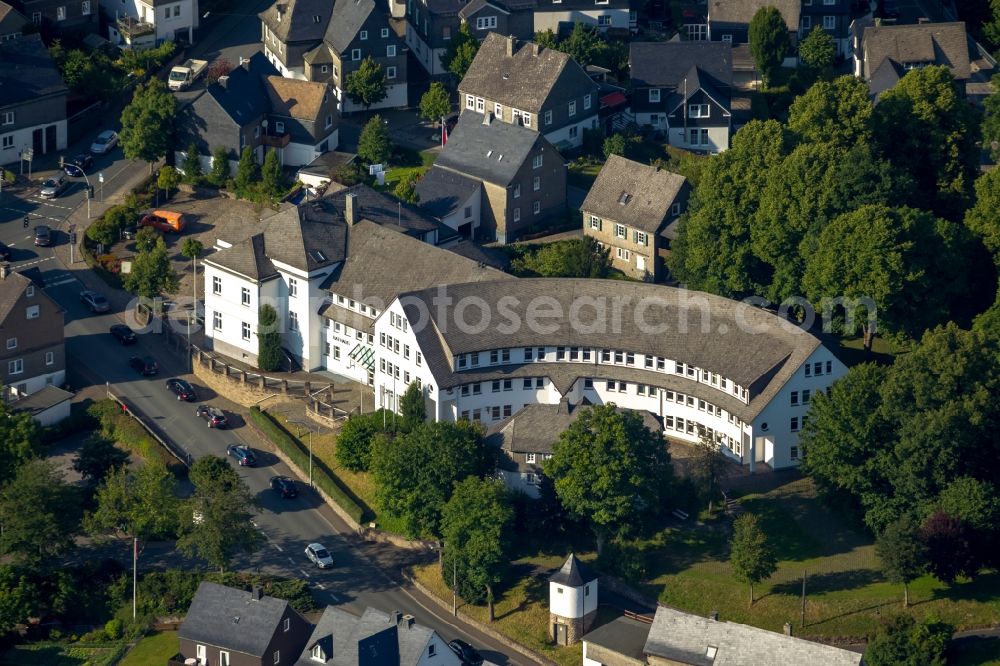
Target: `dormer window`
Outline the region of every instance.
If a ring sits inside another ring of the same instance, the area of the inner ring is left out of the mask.
[[[712,646],[708,646],[706,650],[706,658],[710,660],[714,660],[717,654],[718,647]]]
[[[660,102],[660,88],[650,88],[649,91],[649,103],[656,103]]]
[[[314,23],[318,23],[317,24],[321,23],[321,19],[322,20],[320,15],[314,15],[313,18]]]
[[[368,38],[368,31],[366,30],[361,30],[359,36],[360,40],[367,40]]]
[[[629,202],[631,198],[630,194],[626,192],[622,192],[618,200],[619,204],[624,206]]]
[[[321,645],[317,644],[312,647],[310,654],[311,659],[318,662],[323,663],[327,662],[327,657]]]

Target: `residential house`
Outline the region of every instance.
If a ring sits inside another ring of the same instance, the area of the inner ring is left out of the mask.
[[[21,0],[19,10],[35,25],[47,32],[56,33],[65,32],[96,32],[99,26],[98,11],[98,0]]]
[[[661,666],[718,664],[728,666],[758,666],[762,664],[822,664],[826,666],[860,666],[865,663],[862,653],[793,637],[791,625],[787,623],[783,634],[747,625],[719,620],[717,612],[707,618],[659,605],[651,623],[624,615],[594,629],[583,637],[583,666],[606,664],[638,666]]]
[[[267,666],[289,663],[299,655],[310,631],[310,625],[287,601],[263,595],[261,588],[255,587],[251,592],[208,582],[201,582],[179,631],[180,652],[170,661],[177,664],[192,663],[185,660],[194,659],[197,663],[225,666]]]
[[[731,45],[723,42],[636,42],[631,44],[629,57],[632,92],[631,108],[637,124],[665,131],[670,145],[695,151],[720,152],[729,148],[732,126],[732,103],[733,55]]]
[[[14,413],[28,413],[41,427],[49,427],[57,424],[70,416],[71,412],[71,404],[74,394],[53,384],[44,387],[36,392],[17,399],[9,405],[10,411]]]
[[[868,82],[872,96],[877,98],[880,94],[890,89],[910,70],[931,65],[947,65],[962,91],[971,77],[970,44],[964,22],[938,23],[924,23],[908,25],[870,25],[863,21],[855,23],[853,39],[855,75]]]
[[[513,123],[544,134],[548,141],[561,149],[582,146],[583,130],[598,128],[598,86],[570,56],[555,50],[544,48],[533,42],[523,42],[491,32],[482,43],[476,56],[458,87],[462,113],[490,114],[506,123]]]
[[[25,274],[11,271],[9,265],[3,263],[0,267],[0,340],[4,341],[0,351],[0,378],[2,382],[4,399],[8,401],[34,394],[48,386],[59,387],[65,383],[66,359],[64,337],[64,309]]]
[[[228,150],[231,172],[235,170],[240,154],[245,146],[252,149],[259,164],[263,162],[267,148],[277,151],[281,164],[288,166],[300,166],[311,163],[319,156],[337,147],[339,120],[336,98],[329,83],[287,79],[280,76],[264,55],[259,52],[183,104],[179,108],[177,164],[183,164],[188,146],[193,143],[197,146],[204,170],[210,170],[213,152],[220,147]]]
[[[428,417],[437,421],[478,420],[488,427],[528,405],[568,403],[614,404],[623,409],[651,412],[661,424],[664,436],[683,442],[714,441],[726,455],[753,470],[758,464],[780,469],[800,464],[799,436],[812,397],[845,373],[847,368],[814,335],[771,312],[709,294],[642,282],[590,279],[525,278],[449,285],[445,293],[435,287],[401,294],[378,314],[374,326],[376,370],[374,380],[376,401],[392,407],[385,397],[402,389],[394,371],[400,363],[423,388]],[[403,360],[402,351],[417,358],[419,365]]]
[[[411,51],[426,71],[433,76],[447,74],[442,61],[452,38],[458,31],[462,23],[467,24],[472,35],[481,40],[491,32],[513,36],[519,39],[532,39],[534,32],[534,12],[537,0],[430,0],[423,2],[407,1],[405,8],[405,40]]]
[[[655,166],[646,165],[612,154],[602,168],[581,206],[584,232],[610,251],[612,265],[630,277],[652,281],[660,281],[668,275],[664,260],[668,257],[670,240],[668,234],[686,209],[691,188],[685,177]]]
[[[260,306],[266,303],[275,306],[281,327],[282,343],[290,357],[306,369],[327,369],[365,382],[370,368],[350,357],[356,346],[369,350],[375,345],[370,325],[379,311],[378,298],[386,302],[413,283],[428,286],[453,280],[472,280],[482,270],[476,262],[457,257],[433,245],[453,239],[455,233],[414,208],[361,185],[297,207],[289,205],[263,221],[263,230],[242,239],[217,240],[216,251],[205,258],[205,309],[207,346],[218,352],[255,365],[257,357],[257,319]],[[372,267],[392,265],[392,271],[377,271]],[[504,275],[488,269],[491,279]]]
[[[465,236],[481,240],[495,240],[502,244],[512,242],[528,228],[534,228],[564,213],[566,202],[566,162],[545,136],[524,126],[498,120],[489,111],[483,114],[467,110],[461,115],[446,144],[432,168],[418,184],[417,191],[427,211]]]
[[[534,31],[550,30],[559,35],[563,27],[571,29],[572,25],[579,23],[598,27],[602,31],[615,30],[621,35],[635,30],[637,24],[636,13],[629,0],[538,0],[534,15]]]
[[[0,42],[15,39],[22,35],[25,27],[28,23],[28,19],[8,3],[0,1]]]
[[[733,45],[749,43],[749,25],[754,15],[762,8],[772,6],[778,9],[789,31],[793,46],[797,44],[803,0],[709,0],[708,5],[706,38],[711,41],[719,41],[729,43]],[[794,65],[794,56],[789,59]]]
[[[799,28],[799,42],[807,36],[814,27],[820,27],[833,38],[838,57],[847,58],[851,56],[850,49],[851,0],[801,0],[801,4]]]
[[[262,35],[266,56],[283,76],[319,82],[330,82],[344,112],[364,109],[346,94],[346,79],[370,56],[385,70],[387,82],[385,99],[369,108],[402,108],[408,104],[406,43],[395,31],[385,0],[359,0],[355,2],[317,3],[312,0],[278,1],[260,15],[263,24]]]
[[[554,443],[559,437],[591,404],[586,400],[573,405],[565,395],[557,404],[529,404],[512,414],[515,405],[491,405],[489,414],[480,414],[477,419],[475,414],[470,412],[468,418],[485,421],[503,419],[490,425],[486,434],[486,443],[497,448],[503,454],[498,457],[498,472],[508,488],[534,498],[540,497],[539,487],[541,483],[543,461],[552,457]],[[663,433],[662,423],[649,411],[640,411],[644,425],[654,433]],[[534,390],[545,379],[536,377],[516,380],[526,389]]]
[[[0,42],[0,105],[0,164],[9,164],[20,160],[22,151],[30,149],[38,156],[67,149],[67,127],[66,102],[68,90],[38,33]]]
[[[460,666],[462,662],[437,633],[416,623],[413,616],[396,611],[387,613],[368,607],[360,618],[339,608],[327,607],[314,628],[295,666],[315,666],[319,664],[334,664],[338,666],[368,666],[376,664],[383,666]]]
[[[127,48],[150,48],[167,41],[184,44],[189,44],[193,42],[194,31],[199,27],[199,0],[101,0],[101,9],[107,20],[109,40],[114,44]]]

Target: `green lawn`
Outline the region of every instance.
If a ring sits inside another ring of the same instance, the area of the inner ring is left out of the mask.
[[[38,666],[43,664],[47,666],[109,666],[116,662],[123,646],[110,644],[98,646],[47,642],[14,646],[0,656],[0,666]]]
[[[119,663],[119,666],[131,666],[164,665],[168,659],[178,653],[179,647],[177,631],[164,631],[150,634],[145,637],[132,648]]]
[[[596,178],[604,163],[593,160],[575,160],[568,165],[567,178],[567,185],[589,190]]]
[[[412,177],[421,178],[430,168],[436,159],[438,153],[434,152],[424,151],[418,153],[414,151],[397,149],[388,168],[385,180],[385,186],[387,190],[392,190],[399,181]]]

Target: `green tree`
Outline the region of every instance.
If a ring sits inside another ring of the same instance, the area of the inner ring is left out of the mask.
[[[710,160],[705,167],[698,187],[691,198],[689,210],[682,218],[668,263],[672,273],[691,288],[721,295],[739,298],[764,291],[765,268],[752,252],[750,223],[755,214],[771,168],[786,156],[787,141],[783,127],[776,121],[751,121],[734,135],[731,148]]]
[[[237,553],[251,554],[263,544],[263,537],[252,524],[251,520],[256,509],[252,493],[245,482],[225,460],[216,456],[206,456],[197,460],[191,469],[190,477],[195,489],[191,498],[186,504],[180,524],[181,533],[177,543],[178,550],[187,556],[197,556],[223,572]]]
[[[545,29],[547,30],[535,32],[533,40],[536,43],[541,47],[555,50],[559,50],[559,40],[557,35],[550,29]]]
[[[903,608],[907,608],[909,603],[908,588],[909,583],[918,578],[927,570],[927,557],[926,548],[920,536],[920,525],[912,514],[904,514],[900,519],[888,525],[885,530],[876,540],[876,551],[881,562],[882,570],[890,582],[903,584],[904,590]]]
[[[812,30],[799,44],[799,56],[802,63],[817,77],[828,78],[834,64],[836,56],[836,46],[831,35],[819,25],[815,25]]]
[[[133,260],[131,271],[123,277],[123,287],[141,297],[153,298],[165,293],[174,293],[178,287],[178,278],[171,265],[165,242],[162,238],[157,238],[156,243],[152,250],[139,252]]]
[[[788,127],[803,143],[832,143],[847,149],[857,145],[869,145],[872,141],[872,124],[873,106],[869,97],[869,88],[865,81],[850,75],[845,75],[830,81],[819,81],[811,86],[805,93],[795,98],[789,110]]]
[[[271,150],[266,153],[263,165],[261,171],[261,178],[264,190],[269,198],[274,199],[283,193],[283,181],[281,165],[276,150]]]
[[[602,247],[593,237],[587,237],[554,242],[526,252],[512,261],[512,268],[518,276],[567,277],[579,277],[602,278],[607,277],[611,269],[610,248]]]
[[[754,585],[771,577],[777,569],[777,560],[767,541],[767,537],[760,526],[757,517],[747,512],[735,519],[733,534],[730,543],[730,563],[735,579],[750,586],[750,607],[754,602]]]
[[[280,367],[282,355],[278,317],[275,308],[269,304],[265,304],[260,307],[258,317],[258,358],[257,363],[259,368],[266,371],[273,371]]]
[[[388,97],[386,73],[382,66],[376,62],[372,56],[368,56],[361,63],[358,68],[346,76],[345,91],[353,103],[363,105],[366,110]]]
[[[439,82],[432,82],[428,91],[422,95],[419,105],[420,117],[425,120],[437,124],[444,118],[450,114],[452,108],[451,99],[449,94],[443,83]]]
[[[947,662],[946,656],[948,646],[955,628],[931,617],[924,619],[919,625],[910,615],[896,615],[881,622],[870,637],[864,656],[864,663],[870,666],[944,666]]]
[[[192,278],[195,285],[197,284],[197,273],[196,260],[199,255],[203,252],[204,248],[203,244],[197,238],[188,237],[183,240],[181,247],[181,255],[190,260],[192,264]],[[194,288],[196,293],[196,286]]]
[[[622,156],[624,158],[627,146],[625,136],[616,133],[606,138],[603,143],[603,153],[606,159],[613,155]]]
[[[980,238],[987,250],[991,253],[996,264],[1000,266],[1000,169],[992,169],[982,174],[975,182],[975,192],[976,198],[975,205],[966,211],[964,220],[965,224],[976,236]]]
[[[494,469],[490,455],[482,441],[483,432],[478,425],[461,420],[456,423],[444,422],[425,423],[392,439],[382,435],[376,436],[372,443],[370,471],[376,486],[375,498],[379,508],[404,520],[407,532],[412,537],[439,538],[441,511],[451,496],[455,483],[470,476],[480,476]]]
[[[213,151],[212,158],[211,173],[209,179],[215,186],[222,187],[229,178],[231,174],[229,157],[229,153],[227,149],[223,147],[218,147]]]
[[[710,513],[713,509],[713,502],[719,498],[722,490],[721,483],[729,468],[730,464],[718,445],[706,437],[703,437],[695,448],[695,453],[689,460],[689,475],[696,485],[702,497],[703,501],[707,501]]]
[[[122,112],[121,119],[120,143],[125,156],[130,159],[140,159],[149,163],[151,174],[153,169],[153,163],[165,155],[170,148],[174,120],[176,116],[176,101],[163,82],[153,77],[148,83],[138,85],[132,99]]]
[[[442,575],[448,584],[460,579],[461,596],[470,602],[485,599],[488,605],[488,621],[494,622],[494,587],[502,581],[509,564],[509,531],[513,523],[514,514],[503,481],[468,477],[456,484],[451,497],[442,509],[441,530],[445,545]]]
[[[392,149],[392,144],[387,126],[379,115],[375,115],[365,124],[360,134],[358,145],[358,155],[366,164],[385,164],[389,159]]]
[[[950,301],[964,290],[967,269],[961,259],[968,244],[962,228],[912,208],[892,208],[876,205],[867,205],[833,219],[820,234],[815,251],[808,259],[802,280],[804,292],[814,306],[823,307],[833,299],[846,299],[865,304],[858,311],[857,321],[844,323],[845,334],[858,327],[864,332],[864,348],[869,352],[877,330],[904,337],[917,338],[927,329],[948,320]]]
[[[13,479],[18,469],[31,460],[37,457],[41,451],[42,430],[39,424],[26,412],[13,413],[5,403],[0,402],[0,484],[5,483]]]
[[[371,461],[372,441],[376,435],[386,430],[385,424],[391,423],[394,419],[394,415],[385,410],[379,410],[372,413],[353,415],[344,422],[337,436],[335,455],[338,464],[349,470],[357,472],[368,471]]]
[[[1000,156],[1000,75],[994,74],[991,80],[992,89],[995,91],[983,100],[983,116],[981,126],[981,130],[984,146],[989,148],[995,162]]]
[[[160,169],[157,178],[157,186],[158,190],[163,190],[165,201],[169,196],[170,191],[176,188],[181,181],[180,175],[173,167],[166,165]]]
[[[99,538],[108,533],[130,540],[136,538],[143,541],[168,537],[177,531],[178,512],[177,483],[172,473],[158,460],[141,465],[133,470],[122,467],[113,470],[104,480],[96,492],[94,510],[85,517],[84,526],[88,533]]]
[[[147,226],[138,228],[135,237],[135,248],[137,253],[149,252],[153,250],[156,246],[157,241],[160,240],[160,236],[155,228]]]
[[[576,22],[569,36],[558,45],[557,49],[568,54],[582,67],[603,61],[607,48],[607,44],[597,27],[583,22]]]
[[[80,517],[77,510],[80,500],[77,491],[66,483],[62,475],[50,461],[37,459],[21,465],[12,479],[0,491],[0,524],[4,525],[0,537],[4,554],[17,556],[18,560],[43,563],[49,558],[60,556],[70,550],[73,545],[73,538],[78,530]]]
[[[757,10],[750,22],[748,34],[749,42],[749,48],[757,69],[761,74],[765,87],[769,86],[775,72],[780,66],[791,49],[789,37],[789,29],[777,8],[773,6],[765,6]]]
[[[400,179],[397,183],[393,190],[394,196],[404,202],[415,204],[419,202],[419,195],[416,190],[418,180],[415,175],[410,175]]]
[[[238,164],[235,179],[235,183],[236,193],[239,198],[248,198],[251,192],[252,186],[260,180],[260,173],[253,150],[248,145],[242,150]]]
[[[977,112],[961,98],[948,66],[930,66],[911,70],[896,85],[881,96],[873,116],[874,136],[885,158],[911,174],[924,198],[922,203],[944,217],[956,220],[964,209],[978,171],[980,150],[977,144],[980,137]]]
[[[663,505],[672,484],[672,470],[667,442],[662,435],[647,428],[637,412],[619,411],[613,404],[589,407],[561,434],[553,447],[553,457],[543,462],[544,473],[553,480],[556,495],[571,517],[589,524],[594,533],[599,555],[609,537],[624,537],[649,524]]]
[[[443,67],[460,81],[464,77],[479,50],[479,42],[471,33],[468,23],[463,20],[458,31],[452,38],[445,53],[441,58],[441,63]]]
[[[199,185],[204,177],[199,151],[196,144],[192,142],[187,147],[181,168],[183,175],[183,182],[193,185]]]
[[[127,464],[129,457],[128,453],[116,447],[114,443],[102,437],[92,435],[81,446],[73,462],[73,469],[92,484],[99,484],[109,472],[113,472]]]
[[[407,388],[400,400],[400,411],[403,425],[402,430],[408,431],[422,424],[426,421],[426,408],[423,390],[418,382],[412,382]]]
[[[925,520],[920,529],[920,538],[925,546],[927,569],[938,580],[950,585],[960,576],[974,578],[978,573],[981,566],[973,545],[973,536],[969,527],[960,519],[940,510],[935,510]]]

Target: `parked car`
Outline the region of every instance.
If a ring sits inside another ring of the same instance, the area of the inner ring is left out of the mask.
[[[138,357],[140,356],[134,356],[129,358],[129,364],[135,371],[144,376],[152,376],[158,374],[158,363],[152,357],[148,356]]]
[[[306,547],[305,551],[306,557],[320,568],[328,568],[333,566],[333,559],[329,552],[325,547],[318,543],[312,543]]]
[[[187,381],[177,378],[173,378],[166,381],[166,387],[180,400],[191,402],[196,401],[196,393],[194,387],[190,385]]]
[[[94,140],[90,147],[91,154],[102,155],[108,153],[118,145],[118,136],[116,132],[112,130],[104,130]]]
[[[128,225],[121,230],[121,238],[127,240],[134,240],[137,232],[137,227],[134,225]]]
[[[110,334],[118,340],[121,345],[125,346],[137,343],[137,337],[132,329],[125,325],[121,324],[116,324],[110,327]]]
[[[198,406],[196,413],[197,416],[206,420],[209,428],[224,428],[228,425],[228,421],[224,413],[221,409],[203,404]]]
[[[11,251],[9,247],[4,243],[0,242],[0,261],[10,261],[11,257]]]
[[[110,311],[110,304],[106,298],[101,294],[95,291],[89,290],[80,291],[80,300],[92,313],[103,313]]]
[[[278,493],[281,498],[288,499],[293,498],[297,496],[297,489],[294,480],[288,477],[282,476],[275,476],[270,479],[270,485],[271,489]]]
[[[229,445],[227,448],[227,454],[235,458],[240,466],[245,466],[252,467],[256,465],[256,460],[252,451],[249,447],[242,445]]]
[[[143,216],[138,223],[140,227],[145,226],[150,226],[162,232],[179,233],[186,227],[187,220],[183,214],[177,212],[162,210],[156,210]]]
[[[57,198],[70,184],[65,175],[61,174],[45,180],[42,184],[39,193],[42,198]]]
[[[35,227],[34,246],[49,247],[52,243],[52,238],[51,229],[45,225],[39,225]]]
[[[93,159],[90,155],[84,154],[75,155],[71,160],[64,162],[63,170],[66,175],[72,177],[83,177],[93,165]]]
[[[480,653],[468,643],[459,639],[455,639],[448,643],[449,648],[456,654],[464,665],[469,666],[480,666],[484,663],[484,659]]]

